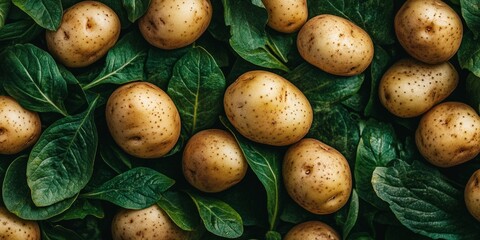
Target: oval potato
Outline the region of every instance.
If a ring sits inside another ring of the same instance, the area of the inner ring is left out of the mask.
[[[267,25],[273,29],[279,32],[286,33],[292,33],[298,31],[308,19],[308,11],[307,4],[306,0],[262,0],[264,5],[267,10],[268,16],[268,20]]]
[[[469,179],[465,187],[464,192],[464,200],[467,208],[471,215],[478,221],[480,221],[480,169],[474,172]]]
[[[0,239],[15,240],[41,240],[41,234],[39,226],[37,222],[22,219],[10,212],[4,207],[0,207]]]
[[[319,221],[308,221],[296,225],[288,231],[283,239],[286,240],[338,240],[342,239],[336,230],[330,226],[323,222]]]

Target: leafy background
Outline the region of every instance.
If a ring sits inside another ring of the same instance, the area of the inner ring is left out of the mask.
[[[122,23],[121,38],[105,57],[91,66],[80,69],[68,69],[57,63],[46,50],[43,31],[57,29],[63,11],[78,0],[0,0],[0,94],[13,96],[26,108],[40,113],[43,125],[43,134],[35,146],[17,155],[0,157],[0,180],[2,184],[2,202],[10,211],[23,218],[39,221],[43,239],[110,239],[110,220],[119,208],[140,209],[157,203],[181,229],[195,232],[198,239],[279,239],[295,224],[309,220],[325,221],[341,233],[343,239],[480,239],[480,225],[468,214],[463,201],[463,189],[471,173],[480,167],[479,158],[453,168],[441,169],[430,166],[416,151],[412,135],[419,118],[400,119],[389,114],[379,103],[376,91],[381,76],[393,62],[405,56],[394,35],[393,18],[403,0],[342,0],[308,1],[309,17],[324,13],[345,17],[365,29],[374,38],[375,56],[371,65],[364,73],[351,77],[333,76],[311,66],[300,58],[295,45],[296,34],[280,34],[266,27],[267,13],[260,0],[212,0],[214,16],[207,32],[192,45],[181,49],[166,51],[149,46],[139,34],[136,22],[146,11],[149,0],[100,0],[118,13]],[[345,155],[350,164],[354,179],[354,189],[348,204],[336,213],[322,216],[311,214],[294,203],[283,189],[281,170],[282,155],[286,149],[255,144],[238,134],[223,115],[222,99],[225,88],[241,74],[251,69],[266,69],[284,76],[304,92],[314,108],[314,123],[308,136],[319,139],[336,148]],[[125,154],[109,136],[104,117],[104,105],[110,93],[121,84],[141,80],[151,82],[167,91],[179,109],[182,119],[182,135],[176,146],[167,157],[156,160],[141,160]],[[244,180],[232,188],[220,193],[206,194],[197,191],[187,184],[181,173],[181,152],[185,141],[196,132],[209,128],[222,128],[232,132],[247,158],[250,168]],[[448,100],[465,101],[480,111],[480,32],[480,0],[453,0],[447,2],[461,15],[464,22],[464,35],[461,48],[451,61],[460,73],[461,83]]]

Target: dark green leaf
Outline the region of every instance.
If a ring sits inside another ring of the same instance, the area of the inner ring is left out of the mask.
[[[122,0],[122,3],[127,12],[128,16],[128,18],[132,23],[134,22],[142,16],[144,15],[148,8],[150,3],[150,0]]]
[[[292,34],[288,35],[276,32],[277,31],[273,31],[268,33],[267,38],[268,36],[268,40],[267,43],[270,48],[275,54],[277,56],[280,58],[282,62],[288,62],[288,56],[291,50],[296,47],[295,35]]]
[[[82,194],[81,197],[108,201],[121,207],[129,209],[142,209],[150,206],[160,200],[162,193],[173,185],[175,181],[160,173],[150,168],[140,167],[132,169],[117,176],[106,182],[97,188],[87,193]]]
[[[476,39],[478,37],[480,33],[480,1],[478,0],[460,0],[462,16],[466,23],[468,28],[472,31]]]
[[[0,29],[4,26],[5,22],[6,19],[10,8],[11,2],[10,0],[0,0]]]
[[[105,141],[99,147],[99,153],[103,161],[117,173],[119,174],[127,171],[132,168],[132,157],[126,153],[118,147],[115,142],[111,141]]]
[[[389,226],[386,231],[385,236],[385,240],[403,240],[407,239],[424,240],[429,240],[432,239],[418,234],[414,233],[405,227],[403,226]]]
[[[282,238],[281,234],[275,231],[268,231],[266,234],[266,240],[281,240]]]
[[[13,4],[22,10],[26,13],[39,25],[44,28],[49,30],[54,31],[58,28],[61,22],[63,14],[63,10],[61,0],[12,0]]]
[[[167,89],[168,83],[171,78],[173,74],[173,70],[174,66],[179,59],[183,57],[186,53],[190,51],[191,47],[187,47],[174,50],[164,50],[157,48],[149,48],[147,59],[145,65],[145,69],[147,77],[147,81],[152,83],[158,86],[163,89]]]
[[[89,215],[93,216],[97,218],[104,218],[105,214],[102,206],[99,201],[92,201],[94,200],[81,199],[81,198],[76,200],[70,208],[61,214],[51,219],[51,221],[57,222],[61,221],[79,219],[83,219]]]
[[[189,197],[185,194],[178,192],[174,192],[168,191],[163,193],[161,198],[158,202],[158,204],[167,214],[174,223],[182,229],[188,231],[194,231],[200,222],[199,217],[195,212],[195,206]]]
[[[45,240],[85,240],[73,230],[63,227],[65,226],[51,224],[46,222],[42,222],[40,225],[41,227],[41,231],[42,239]]]
[[[0,45],[4,43],[13,45],[14,44],[25,43],[37,38],[40,33],[43,32],[43,29],[31,19],[26,19],[28,20],[23,20],[17,21],[10,23],[8,23],[1,28],[0,29]]]
[[[467,69],[480,78],[480,45],[477,40],[476,41],[472,32],[464,28],[464,33],[460,47],[457,54],[460,65],[463,69]]]
[[[466,82],[466,86],[467,96],[470,101],[471,105],[478,111],[476,112],[480,112],[480,77],[478,77],[472,74],[471,74],[467,77]]]
[[[350,200],[348,213],[346,221],[342,229],[342,236],[344,240],[347,239],[347,238],[355,225],[358,219],[359,211],[359,199],[356,191],[355,188],[352,192]]]
[[[378,116],[385,115],[386,111],[384,107],[380,103],[378,95],[378,87],[381,79],[383,75],[390,65],[391,57],[381,46],[375,45],[375,52],[374,57],[372,61],[370,69],[371,81],[369,99],[366,107],[364,111],[365,116],[374,116],[372,117]]]

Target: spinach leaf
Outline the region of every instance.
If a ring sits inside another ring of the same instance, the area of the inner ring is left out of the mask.
[[[0,30],[4,25],[10,8],[11,2],[10,0],[0,0]]]
[[[343,223],[342,230],[342,237],[344,240],[348,237],[356,223],[358,219],[359,213],[359,200],[358,195],[355,189],[353,189],[350,200],[348,211],[348,213],[346,217],[346,221]]]
[[[173,70],[173,75],[168,85],[167,92],[174,102],[178,109],[181,117],[183,127],[188,135],[192,135],[199,131],[213,126],[217,120],[223,106],[223,96],[226,86],[226,82],[222,72],[211,55],[202,48],[196,47],[191,50],[176,63]]]
[[[367,104],[364,110],[364,115],[370,117],[376,117],[385,116],[386,110],[381,104],[379,100],[378,93],[379,84],[381,79],[386,71],[390,65],[391,61],[391,57],[386,50],[384,50],[380,45],[375,45],[374,56],[371,64],[370,71],[371,82],[370,85],[369,99]]]
[[[97,218],[105,218],[105,213],[100,202],[98,201],[90,200],[86,199],[78,198],[69,209],[59,215],[49,219],[53,222],[57,222],[69,220],[79,219],[83,219],[89,215],[93,216]]]
[[[119,148],[113,140],[109,139],[104,141],[99,147],[99,153],[102,160],[111,168],[118,174],[125,172],[132,169],[132,157]]]
[[[268,231],[266,234],[266,240],[281,240],[282,238],[281,234],[279,232],[273,231]]]
[[[150,168],[142,167],[136,167],[111,179],[100,186],[87,193],[79,195],[84,198],[103,200],[108,201],[121,207],[129,209],[142,209],[152,205],[161,199],[162,193],[172,186],[175,181],[164,175]]]
[[[472,105],[477,111],[478,112],[480,112],[480,77],[478,77],[472,74],[471,74],[467,77],[466,82],[466,86],[467,96],[469,99]]]
[[[478,38],[480,33],[480,1],[478,0],[460,0],[461,8],[461,13],[466,23],[468,28],[473,32],[475,38]]]
[[[49,222],[42,222],[41,224],[40,222],[41,230],[41,239],[46,240],[86,240],[80,236],[76,231],[72,230],[60,225],[48,223]]]
[[[2,187],[2,195],[5,206],[9,211],[24,219],[31,220],[45,220],[60,214],[70,208],[77,196],[73,197],[45,207],[37,207],[33,202],[31,198],[30,190],[28,187],[27,182],[26,171],[28,156],[25,155],[18,158],[11,163],[7,170]]]
[[[164,50],[157,48],[149,48],[147,59],[145,64],[146,80],[158,86],[163,89],[167,89],[168,83],[171,78],[173,74],[173,70],[174,66],[178,60],[182,58],[191,49],[189,44],[189,47],[182,48],[174,50]]]
[[[66,81],[61,74],[53,58],[45,51],[31,44],[17,45],[5,49],[4,60],[2,65],[4,73],[9,78],[5,78],[3,83],[6,91],[24,107],[30,110],[40,112],[57,112],[66,116],[67,112],[63,102],[67,95],[67,88]]]
[[[473,33],[467,29],[464,29],[464,33],[460,47],[457,53],[459,63],[462,68],[470,71],[477,76],[480,77],[480,46],[475,39]]]
[[[157,204],[163,209],[174,223],[182,229],[188,231],[192,231],[196,229],[200,222],[199,216],[196,213],[195,205],[194,205],[189,197],[185,194],[180,192],[167,191],[162,194],[162,196]]]
[[[1,28],[0,29],[0,50],[8,45],[18,44],[22,43],[26,43],[38,37],[41,32],[43,32],[43,28],[42,28],[31,19],[23,20],[8,23]]]
[[[463,197],[463,190],[456,188],[442,175],[434,168],[425,165],[417,161],[411,165],[396,159],[392,166],[388,167],[377,167],[373,173],[372,182],[376,194],[383,200],[387,202],[398,220],[409,229],[416,233],[436,239],[439,238],[456,240],[465,239],[480,239],[480,229],[467,210],[464,204]]]
[[[19,8],[29,15],[34,21],[42,27],[49,30],[54,31],[58,28],[61,22],[63,14],[63,10],[61,0],[12,0],[12,3]]]
[[[150,0],[122,0],[122,3],[127,12],[128,16],[128,18],[132,23],[136,21],[138,19],[145,14],[150,4]]]

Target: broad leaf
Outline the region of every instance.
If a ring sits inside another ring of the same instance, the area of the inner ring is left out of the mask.
[[[55,222],[64,221],[68,220],[83,219],[88,216],[93,216],[97,218],[105,218],[105,213],[103,209],[100,201],[89,200],[78,198],[73,204],[70,208],[61,214],[49,220]]]
[[[383,75],[390,65],[391,61],[391,56],[381,47],[375,44],[375,52],[374,57],[371,64],[370,71],[371,80],[369,97],[367,105],[364,111],[365,116],[369,116],[378,117],[386,114],[386,109],[381,104],[379,100],[378,93],[378,87],[381,79]]]
[[[281,234],[279,232],[273,231],[268,231],[266,234],[266,240],[281,240],[282,238]]]
[[[132,157],[126,153],[121,149],[118,146],[114,141],[109,139],[104,141],[99,147],[99,152],[100,156],[104,162],[118,174],[128,171],[132,168]]]
[[[146,80],[158,86],[163,89],[167,89],[168,84],[173,74],[173,70],[174,66],[178,60],[182,58],[186,53],[190,51],[190,47],[187,47],[174,50],[164,50],[157,48],[149,48],[147,59],[145,65],[146,76]]]
[[[11,0],[0,0],[0,29],[4,26],[6,18],[7,18],[8,13],[10,9],[11,4]]]
[[[157,203],[167,214],[174,223],[182,229],[188,231],[194,231],[200,222],[199,216],[195,212],[195,206],[187,195],[183,193],[167,191],[163,193],[161,198]]]
[[[359,211],[359,199],[356,191],[355,188],[352,192],[350,200],[347,218],[342,228],[342,235],[344,240],[347,239],[347,238],[355,225],[358,219]]]
[[[61,0],[12,0],[13,4],[22,10],[30,16],[39,25],[44,28],[49,30],[54,31],[58,28],[61,22],[63,14],[63,10]]]
[[[122,0],[122,3],[127,12],[128,16],[128,18],[132,23],[134,22],[142,16],[144,15],[148,8],[151,1],[152,0]]]
[[[480,77],[478,77],[472,74],[471,74],[467,77],[466,82],[466,86],[467,96],[470,101],[472,106],[480,113]]]
[[[19,44],[28,42],[33,40],[39,36],[45,29],[42,28],[31,19],[23,20],[8,23],[1,28],[0,29],[0,50],[9,45]]]
[[[457,53],[459,62],[461,67],[470,71],[478,77],[480,77],[480,46],[475,39],[473,34],[470,30],[464,29],[464,33],[461,45]]]
[[[64,227],[64,226],[52,224],[47,222],[41,222],[40,224],[41,228],[41,232],[42,238],[40,239],[47,240],[85,240],[75,231]]]
[[[461,11],[463,18],[464,19],[466,23],[468,28],[472,31],[476,39],[477,37],[478,39],[480,32],[480,0],[460,0],[461,6]]]

